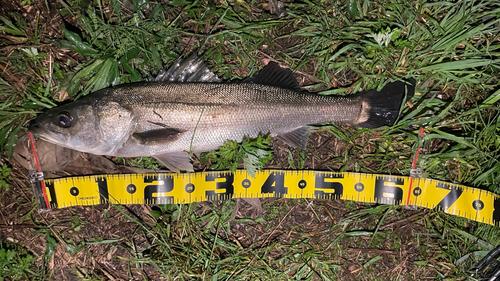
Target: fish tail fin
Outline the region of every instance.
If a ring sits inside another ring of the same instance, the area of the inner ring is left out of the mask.
[[[413,97],[416,83],[415,79],[410,79],[405,82],[398,81],[385,85],[380,91],[372,90],[358,94],[358,98],[363,102],[362,111],[355,124],[357,126],[363,128],[377,128],[385,125],[392,126],[397,120],[399,116],[401,108],[404,102],[408,101]]]

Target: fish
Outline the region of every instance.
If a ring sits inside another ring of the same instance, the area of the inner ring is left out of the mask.
[[[305,149],[311,132],[311,125],[323,123],[340,122],[364,128],[377,128],[383,126],[392,126],[398,118],[404,102],[414,96],[415,80],[399,81],[386,84],[380,91],[374,89],[350,95],[323,95],[302,90],[290,69],[281,68],[278,63],[270,62],[256,75],[240,81],[223,82],[207,68],[202,59],[193,56],[183,62],[179,60],[174,66],[151,81],[126,84],[102,89],[77,100],[51,109],[40,115],[27,127],[33,134],[46,141],[81,152],[119,157],[137,157],[150,156],[157,159],[173,172],[192,171],[191,155],[216,149],[229,140],[241,141],[246,136],[254,138],[261,134],[268,134],[293,147]]]

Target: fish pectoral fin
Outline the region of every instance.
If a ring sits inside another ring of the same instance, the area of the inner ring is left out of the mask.
[[[247,83],[252,83],[264,85],[273,86],[295,90],[299,91],[301,90],[298,83],[290,69],[285,69],[280,67],[278,63],[274,62],[271,62],[263,68],[258,74],[243,81]]]
[[[172,152],[154,156],[154,158],[161,162],[164,165],[170,170],[173,172],[178,172],[181,170],[192,172],[194,171],[193,166],[190,161],[191,161],[190,156],[187,152],[182,151],[180,152]]]
[[[148,145],[152,145],[162,143],[168,143],[174,141],[179,138],[184,131],[179,129],[166,127],[162,129],[151,130],[139,133],[134,133],[132,136],[136,139],[142,144]]]
[[[306,148],[307,142],[311,132],[311,127],[309,126],[304,126],[295,129],[291,131],[283,133],[277,135],[276,138],[282,141],[290,146],[300,148],[305,150]]]

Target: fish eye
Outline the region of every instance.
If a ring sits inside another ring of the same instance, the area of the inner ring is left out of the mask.
[[[69,128],[72,124],[72,120],[73,120],[72,116],[67,112],[62,112],[56,116],[56,124],[61,127],[65,128]]]

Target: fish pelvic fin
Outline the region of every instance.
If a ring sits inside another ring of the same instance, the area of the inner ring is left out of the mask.
[[[171,171],[177,173],[183,170],[191,172],[195,171],[192,164],[189,153],[182,151],[179,152],[172,152],[154,156],[154,158],[161,162],[166,167]]]
[[[288,132],[282,133],[277,135],[276,138],[282,141],[292,147],[300,148],[304,150],[306,149],[307,144],[311,131],[311,127],[307,126],[303,126],[295,129]]]
[[[400,81],[387,84],[380,91],[372,90],[358,94],[358,97],[362,104],[362,110],[354,125],[363,128],[376,128],[387,125],[387,126],[391,126],[395,124],[400,114],[403,104],[414,96],[416,82],[415,79],[410,79],[404,82]]]

